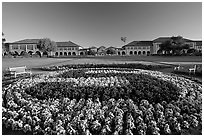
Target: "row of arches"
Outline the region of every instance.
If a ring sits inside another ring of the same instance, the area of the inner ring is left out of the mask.
[[[42,52],[42,53],[39,51],[34,52],[32,51],[27,51],[29,52],[23,51],[19,52],[15,51],[14,50],[12,54],[17,56],[21,56],[27,54],[31,55],[36,54],[40,56],[40,57],[43,56],[48,56],[48,53],[46,52]]]
[[[136,51],[132,52],[134,51],[130,51],[129,54],[132,55],[147,55],[145,54],[149,55],[150,53],[150,51],[146,51],[148,52],[144,51],[137,51],[139,52]]]
[[[150,55],[150,51],[131,51],[130,50],[129,55]],[[121,51],[123,52],[118,52],[118,55],[126,55],[125,51]]]
[[[56,51],[55,56],[71,56],[71,55],[75,56],[76,54],[76,52],[57,52]]]

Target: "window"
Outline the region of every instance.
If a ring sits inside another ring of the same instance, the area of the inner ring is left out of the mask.
[[[146,49],[146,47],[143,47],[143,49]]]
[[[35,45],[27,45],[27,49],[33,50],[33,46]]]
[[[25,50],[26,50],[26,45],[20,45],[20,49]]]
[[[74,48],[71,49],[74,50]]]
[[[12,45],[12,49],[18,49],[18,45]]]

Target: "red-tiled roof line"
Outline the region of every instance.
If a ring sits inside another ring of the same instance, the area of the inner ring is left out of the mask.
[[[60,47],[82,47],[70,41],[67,42],[56,42],[57,46]]]
[[[25,40],[21,40],[13,42],[12,44],[16,44],[14,43],[19,44],[37,44],[38,43],[40,39],[23,39]]]

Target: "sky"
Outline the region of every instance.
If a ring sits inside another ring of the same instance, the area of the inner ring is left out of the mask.
[[[98,47],[102,46],[109,47],[109,46],[120,47],[124,45],[125,43],[121,41],[121,37],[127,37],[126,44],[133,41],[148,40],[152,40],[162,36],[177,36],[179,35],[194,40],[202,40],[202,2],[173,2],[169,3],[155,2],[154,3],[148,2],[144,3],[134,2],[95,2],[97,3],[89,2],[80,2],[76,3],[66,2],[43,2],[45,3],[39,2],[2,2],[2,30],[5,36],[7,42],[12,42],[25,39],[42,38],[49,38],[55,42],[64,41],[71,41],[83,47],[89,47],[93,46]]]

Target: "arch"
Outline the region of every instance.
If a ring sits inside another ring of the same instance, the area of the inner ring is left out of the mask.
[[[13,53],[17,56],[19,56],[19,53],[16,51]]]
[[[26,52],[25,51],[21,51],[20,56],[24,55]]]
[[[120,52],[118,52],[118,55],[120,55]]]
[[[125,51],[122,51],[122,55],[125,55]]]
[[[80,55],[84,55],[84,53],[82,52],[80,52]]]
[[[71,52],[68,52],[69,57],[71,54]]]
[[[162,54],[162,50],[158,50],[157,53],[158,54]]]
[[[60,52],[60,56],[64,55],[63,54],[63,52]]]
[[[76,53],[77,52],[72,52],[72,56],[73,54],[75,57]]]
[[[42,56],[48,56],[48,54],[45,50],[42,54]]]
[[[57,53],[56,51],[55,56],[58,56],[58,52]]]
[[[197,51],[194,49],[189,49],[188,48],[187,53],[193,53]]]
[[[64,56],[67,56],[67,52],[64,52]]]
[[[138,51],[138,55],[141,55],[141,51]]]
[[[130,55],[134,54],[133,53],[133,51],[130,51]]]
[[[29,51],[28,54],[32,55],[34,53],[31,51]]]
[[[137,55],[137,51],[134,51],[134,55]]]
[[[35,54],[38,54],[41,58],[41,53],[38,51],[37,50]]]
[[[150,55],[150,51],[147,51],[147,55]]]
[[[146,53],[146,51],[143,51],[143,55],[147,54]]]

